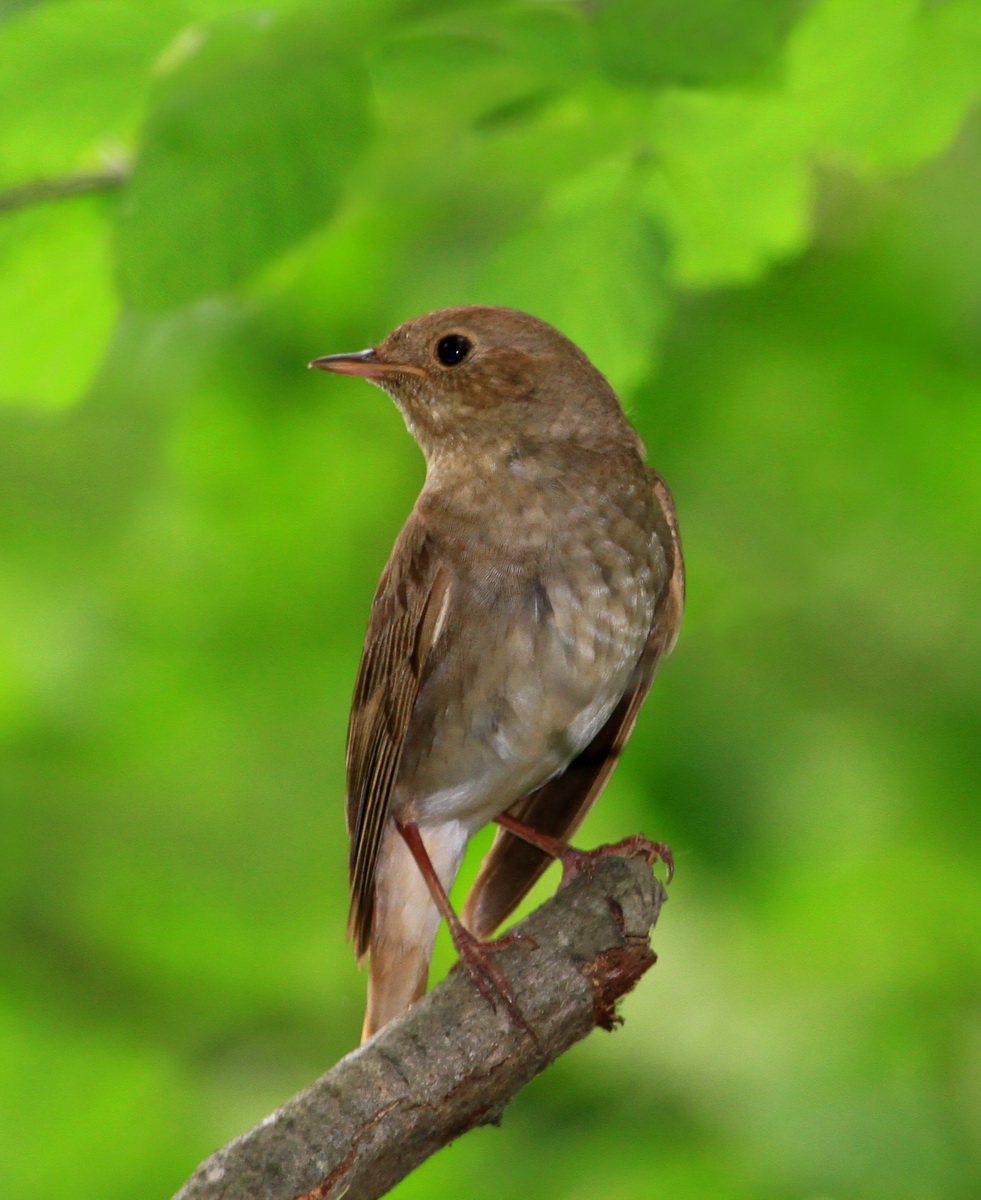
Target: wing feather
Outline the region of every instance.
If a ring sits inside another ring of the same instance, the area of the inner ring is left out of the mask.
[[[353,701],[347,744],[347,821],[350,844],[349,876],[351,899],[349,930],[360,960],[370,947],[374,905],[375,869],[413,708],[450,599],[449,578],[421,521],[413,515],[399,537],[375,594]]]

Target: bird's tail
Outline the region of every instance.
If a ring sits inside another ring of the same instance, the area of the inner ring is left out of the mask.
[[[394,823],[390,823],[384,836],[375,876],[375,910],[372,928],[367,1008],[361,1040],[366,1041],[391,1020],[423,995],[426,989],[431,956],[440,918],[425,881]],[[458,821],[419,826],[423,841],[444,888],[449,891],[459,868],[470,832]]]

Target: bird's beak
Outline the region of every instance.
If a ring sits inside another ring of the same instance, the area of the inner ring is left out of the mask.
[[[341,374],[364,377],[370,379],[377,379],[397,373],[425,374],[420,368],[402,363],[381,361],[372,347],[360,352],[325,356],[315,359],[308,364],[311,368],[317,368]]]

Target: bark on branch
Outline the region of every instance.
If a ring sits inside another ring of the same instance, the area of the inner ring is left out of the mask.
[[[513,985],[518,1005],[537,1035],[538,1044],[489,1006],[459,967],[434,991],[286,1104],[203,1162],[174,1200],[372,1200],[386,1192],[431,1154],[474,1126],[499,1123],[505,1106],[530,1079],[598,1025],[611,1030],[616,1022],[614,1005],[655,961],[648,938],[666,894],[645,860],[610,857],[599,860],[590,876],[582,875],[515,928],[536,944],[517,943],[500,952],[498,962]]]

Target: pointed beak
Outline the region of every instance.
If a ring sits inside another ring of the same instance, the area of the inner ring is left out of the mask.
[[[317,368],[340,374],[364,377],[370,379],[376,379],[396,373],[425,374],[421,369],[407,364],[383,361],[379,359],[374,349],[370,348],[356,353],[328,355],[315,359],[308,364],[310,368]]]

